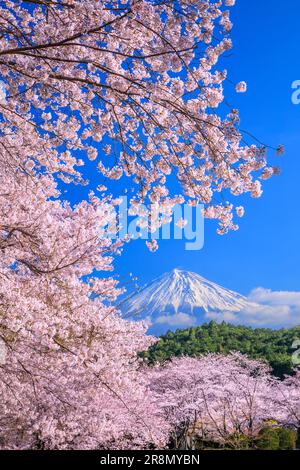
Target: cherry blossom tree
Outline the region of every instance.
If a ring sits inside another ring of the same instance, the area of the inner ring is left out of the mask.
[[[211,354],[198,358],[175,358],[163,366],[156,367],[151,378],[151,388],[156,395],[158,404],[164,411],[167,420],[173,429],[172,439],[175,446],[185,448],[192,443],[191,436],[196,436],[203,441],[214,441],[237,449],[241,444],[241,437],[253,442],[258,433],[269,420],[279,420],[283,411],[278,401],[271,398],[273,394],[278,394],[278,380],[271,375],[269,366],[261,362],[247,358],[239,353],[233,353],[229,355]],[[286,425],[289,419],[284,411]]]
[[[1,194],[0,199],[1,220],[0,227],[0,336],[2,356],[0,363],[0,445],[5,448],[96,448],[109,446],[114,448],[145,447],[150,444],[160,446],[164,443],[164,426],[152,401],[145,378],[139,371],[137,352],[146,349],[154,340],[146,336],[144,324],[126,322],[119,317],[112,303],[120,292],[113,278],[97,277],[96,272],[111,270],[112,255],[119,247],[103,235],[102,225],[107,221],[105,202],[94,197],[72,209],[68,204],[57,199],[56,185],[51,177],[27,174],[10,167],[9,163],[0,167]]]
[[[280,412],[279,415],[279,420],[282,424],[300,430],[300,369],[298,368],[293,376],[286,376],[284,380],[278,383],[276,388],[273,390],[273,394],[272,399],[277,405]]]

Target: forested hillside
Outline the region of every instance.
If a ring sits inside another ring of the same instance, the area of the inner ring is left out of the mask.
[[[262,358],[267,360],[272,367],[275,375],[282,376],[293,372],[292,354],[296,352],[293,348],[293,343],[295,339],[300,338],[300,326],[290,329],[273,330],[269,329],[255,329],[243,326],[236,326],[224,323],[218,324],[214,321],[200,326],[174,332],[169,332],[160,338],[159,342],[151,347],[145,354],[151,363],[157,361],[161,362],[168,359],[173,356],[180,356],[184,355],[193,356],[198,356],[210,352],[218,352],[227,353],[231,351],[239,351],[253,358]]]

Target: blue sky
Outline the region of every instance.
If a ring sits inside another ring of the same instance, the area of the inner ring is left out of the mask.
[[[122,256],[115,261],[116,268],[122,279],[128,279],[128,273],[132,272],[139,277],[141,285],[164,272],[179,267],[194,271],[220,284],[246,295],[255,287],[261,286],[272,290],[295,291],[300,290],[300,252],[299,247],[300,227],[300,107],[291,103],[291,83],[300,78],[300,55],[297,48],[300,43],[299,19],[300,15],[300,2],[296,0],[288,0],[284,2],[277,0],[238,0],[231,13],[234,26],[232,34],[234,48],[226,61],[230,79],[235,83],[244,80],[248,82],[248,93],[239,95],[229,90],[227,97],[231,104],[240,109],[242,121],[241,126],[269,145],[285,144],[286,154],[275,162],[281,166],[282,174],[264,183],[264,193],[261,199],[246,198],[241,200],[246,206],[246,216],[241,221],[239,231],[221,237],[215,233],[216,227],[215,222],[206,222],[204,248],[200,251],[186,251],[184,241],[161,241],[159,250],[154,254],[149,252],[144,241],[135,241],[127,245]]]

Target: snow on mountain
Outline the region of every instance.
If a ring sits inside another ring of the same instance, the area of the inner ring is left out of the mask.
[[[218,320],[218,311],[224,319],[224,312],[228,312],[228,322],[231,316],[240,311],[254,310],[257,305],[249,301],[246,297],[222,287],[206,279],[195,273],[178,269],[174,270],[159,277],[148,284],[135,294],[134,294],[122,304],[122,310],[124,317],[137,320],[140,319],[148,320],[151,324],[150,332],[158,334],[170,329],[182,328],[197,325],[212,319]]]

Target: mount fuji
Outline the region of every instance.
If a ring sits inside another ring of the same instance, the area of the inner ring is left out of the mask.
[[[121,309],[124,317],[133,320],[145,320],[150,323],[149,334],[162,334],[169,330],[174,330],[199,325],[207,321],[225,319],[234,322],[238,319],[238,312],[253,311],[259,308],[259,304],[250,301],[245,297],[206,279],[195,273],[184,270],[176,269],[164,274],[151,282],[123,302]]]

